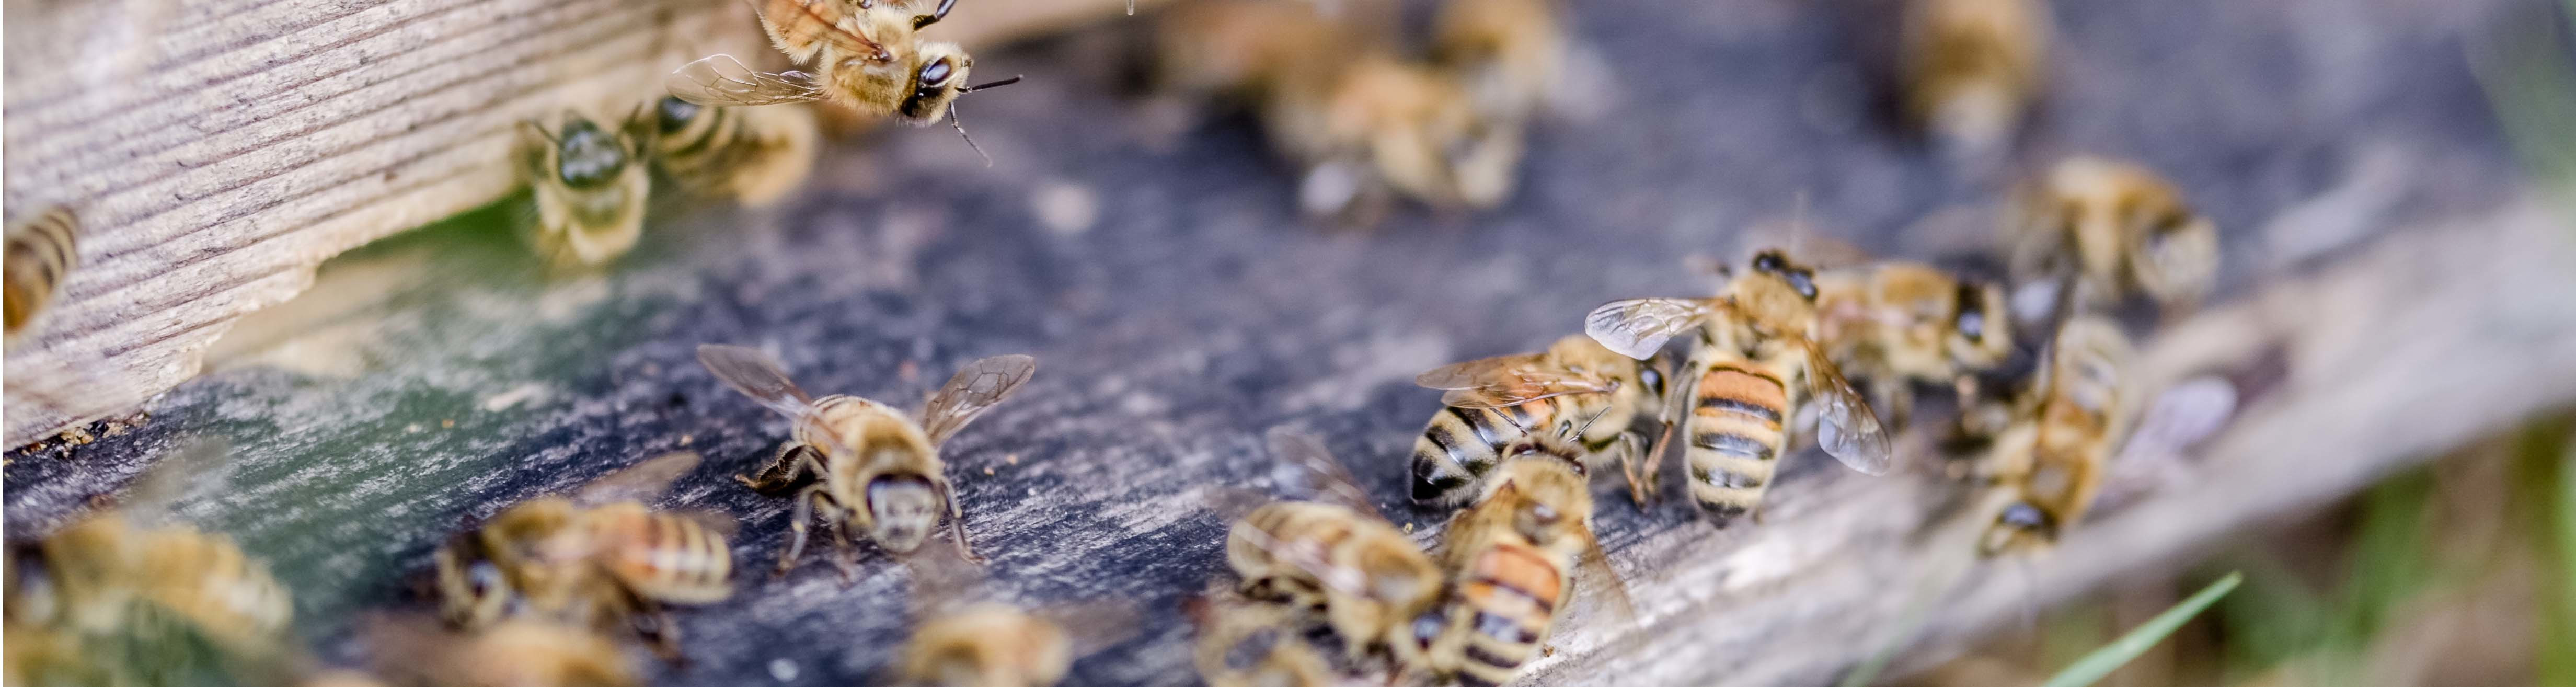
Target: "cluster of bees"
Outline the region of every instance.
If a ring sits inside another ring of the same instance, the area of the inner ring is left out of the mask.
[[[2131,436],[2144,398],[2128,333],[2105,312],[2138,297],[2178,312],[2208,294],[2218,267],[2217,229],[2151,170],[2118,160],[2065,159],[2025,185],[2002,231],[2007,278],[1988,281],[1901,259],[1823,265],[1775,248],[1725,270],[1715,296],[1620,299],[1586,313],[1582,330],[1539,352],[1449,364],[1417,376],[1443,399],[1409,453],[1408,500],[1450,514],[1433,547],[1394,525],[1317,437],[1274,427],[1266,449],[1289,499],[1231,491],[1211,504],[1230,519],[1223,557],[1240,584],[1184,603],[1199,631],[1195,666],[1216,687],[1334,685],[1383,669],[1388,680],[1501,686],[1544,653],[1582,575],[1600,607],[1633,619],[1627,593],[1593,534],[1592,472],[1616,463],[1633,502],[1656,503],[1663,459],[1678,434],[1690,501],[1719,529],[1758,517],[1780,462],[1804,436],[1852,469],[1875,476],[1898,466],[1891,438],[1913,421],[1915,392],[1945,386],[1959,408],[1948,441],[1989,500],[1975,548],[1988,557],[2043,551],[2084,518],[2123,444],[2183,445],[2198,435]],[[518,503],[437,547],[430,560],[438,618],[388,615],[367,623],[374,670],[325,669],[290,647],[291,598],[265,567],[222,536],[150,521],[148,503],[103,510],[36,542],[12,545],[5,570],[9,683],[121,684],[115,665],[135,636],[194,639],[222,669],[285,685],[639,685],[619,640],[628,637],[675,663],[682,644],[669,607],[721,603],[733,595],[735,519],[722,513],[657,508],[651,503],[702,460],[692,452],[647,459],[565,494]],[[1439,205],[1491,206],[1510,190],[1525,126],[1545,108],[1571,50],[1550,0],[1447,0],[1425,57],[1409,58],[1318,2],[1205,0],[1172,10],[1158,41],[1168,85],[1252,102],[1281,150],[1304,166],[1305,209],[1338,215],[1393,192]],[[810,101],[922,125],[951,120],[974,64],[958,46],[918,38],[954,1],[927,10],[893,0],[758,0],[762,28],[796,70],[760,72],[731,55],[705,56],[671,73],[666,96],[608,127],[571,112],[555,123],[525,122],[524,166],[536,190],[539,252],[572,265],[610,260],[634,244],[654,169],[691,189],[756,204],[778,198],[811,170],[816,132]],[[1034,376],[1033,358],[1007,354],[966,364],[915,413],[855,395],[811,396],[766,352],[711,343],[697,353],[714,378],[793,422],[776,456],[739,483],[792,504],[776,574],[796,569],[820,520],[844,581],[857,577],[857,536],[917,566],[916,583],[973,578],[974,553],[940,447]],[[1998,146],[2036,90],[2038,5],[2031,0],[1919,0],[1908,20],[1909,106],[1929,132],[1962,148]],[[958,603],[959,591],[917,589],[923,616],[897,672],[911,684],[1035,687],[1057,683],[1111,615]],[[9,228],[6,323],[14,337],[77,261],[74,216],[57,207]]]

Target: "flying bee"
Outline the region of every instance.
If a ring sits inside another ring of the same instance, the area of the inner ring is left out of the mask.
[[[454,633],[425,620],[378,617],[369,621],[364,632],[382,672],[401,685],[421,687],[632,687],[643,684],[625,655],[615,644],[581,626],[527,618],[509,618],[484,629]]]
[[[1193,658],[1200,675],[1210,687],[1329,687],[1341,681],[1328,659],[1304,638],[1297,611],[1275,604],[1214,601],[1209,596],[1195,596],[1185,600],[1183,610],[1198,631]]]
[[[679,452],[659,456],[596,480],[569,496],[545,496],[504,510],[478,530],[457,538],[434,554],[442,609],[449,621],[467,630],[486,627],[506,616],[526,614],[545,619],[588,626],[631,625],[667,657],[678,657],[678,634],[663,604],[702,605],[730,597],[732,519],[708,512],[658,513],[642,503],[666,491],[670,483],[699,465],[697,453]]]
[[[1294,74],[1268,93],[1262,112],[1265,129],[1281,153],[1307,167],[1300,187],[1301,207],[1317,215],[1343,214],[1370,207],[1360,201],[1390,190],[1436,206],[1484,208],[1500,203],[1510,192],[1524,145],[1521,125],[1480,117],[1466,88],[1445,72],[1374,50],[1352,59],[1327,61]]]
[[[965,84],[975,60],[954,43],[917,40],[916,31],[943,19],[956,0],[942,0],[932,12],[921,12],[906,0],[757,0],[761,24],[775,46],[797,64],[810,65],[815,71],[758,72],[728,54],[711,55],[680,67],[665,79],[670,94],[696,104],[715,106],[751,106],[828,101],[868,116],[888,116],[920,127],[947,120],[964,136],[963,126],[956,123],[954,102],[963,94],[1016,82],[1019,77],[973,86]]]
[[[1653,355],[1673,336],[1696,329],[1699,335],[1681,375],[1692,391],[1674,395],[1691,401],[1682,428],[1688,442],[1686,453],[1693,497],[1720,527],[1758,506],[1789,440],[1788,424],[1809,401],[1821,408],[1818,441],[1832,455],[1863,474],[1883,474],[1892,466],[1888,437],[1867,402],[1844,379],[1813,336],[1818,293],[1812,270],[1792,262],[1780,251],[1762,251],[1752,259],[1749,272],[1730,278],[1723,294],[1712,299],[1651,298],[1616,301],[1592,310],[1586,317],[1586,333],[1612,350],[1641,361]],[[1652,456],[1641,473],[1651,485],[1659,456]]]
[[[1450,520],[1441,552],[1442,565],[1453,577],[1441,605],[1413,619],[1399,665],[1406,670],[1421,670],[1471,686],[1501,685],[1512,680],[1526,663],[1539,655],[1571,598],[1577,569],[1592,569],[1600,605],[1633,620],[1633,608],[1623,582],[1609,566],[1591,527],[1593,504],[1583,457],[1589,452],[1577,441],[1581,428],[1562,433],[1533,435],[1516,442],[1480,500]]]
[[[1431,607],[1443,589],[1443,573],[1430,556],[1387,520],[1339,462],[1314,437],[1275,427],[1267,436],[1270,451],[1281,472],[1306,483],[1328,501],[1279,501],[1254,509],[1231,527],[1226,547],[1229,564],[1242,578],[1246,595],[1258,599],[1282,599],[1299,606],[1320,610],[1328,625],[1344,640],[1348,655],[1358,659],[1375,647],[1401,647],[1412,619]]]
[[[1616,353],[1581,334],[1558,339],[1546,352],[1489,358],[1444,366],[1421,374],[1415,379],[1420,386],[1447,390],[1442,399],[1447,407],[1433,417],[1412,451],[1410,494],[1415,503],[1452,507],[1466,503],[1484,491],[1484,478],[1500,462],[1506,448],[1534,433],[1565,432],[1587,418],[1599,415],[1603,421],[1588,424],[1592,432],[1577,438],[1593,458],[1615,453],[1629,470],[1648,455],[1661,455],[1665,431],[1649,441],[1640,425],[1662,416],[1667,372],[1662,361],[1640,362]]]
[[[701,105],[670,95],[655,104],[650,137],[653,165],[685,187],[703,193],[730,195],[743,205],[757,207],[772,203],[802,184],[811,172],[818,151],[819,129],[811,109],[794,105],[750,108]]]
[[[1910,417],[1912,398],[1905,387],[1914,382],[1953,384],[1964,399],[1974,395],[1974,374],[2000,366],[2012,353],[2009,310],[1999,286],[1964,280],[1922,263],[1893,261],[1858,267],[1822,271],[1815,277],[1817,320],[1816,335],[1833,363],[1868,382],[1872,409],[1885,412],[1890,425],[1902,428]]]
[[[527,236],[537,252],[555,266],[568,268],[601,265],[627,253],[640,238],[650,184],[641,142],[623,127],[605,128],[578,113],[566,112],[556,132],[535,121],[520,122],[522,169],[535,197],[536,218]]]
[[[2117,325],[2101,317],[2087,316],[2068,320],[2054,338],[2016,422],[2004,429],[1994,440],[1983,468],[2013,496],[1981,538],[1980,549],[1987,555],[2046,548],[2066,529],[2080,521],[2100,490],[2110,454],[2125,435],[2130,408],[2135,402],[2131,364],[2136,351]]]
[[[1432,61],[1462,79],[1482,117],[1499,121],[1526,122],[1547,105],[1551,94],[1563,88],[1571,46],[1553,0],[1446,0],[1435,20],[1431,49]]]
[[[1990,151],[2008,139],[2041,87],[2047,20],[2045,7],[2037,0],[1909,0],[1899,45],[1903,55],[1902,76],[1906,85],[1905,104],[1911,116],[1936,139],[1962,152]]]
[[[50,206],[21,221],[10,223],[6,231],[5,266],[5,305],[5,333],[12,340],[49,305],[57,289],[79,262],[77,249],[78,219],[68,207]]]
[[[2017,282],[2074,281],[2081,295],[2061,287],[2055,297],[2080,302],[2090,299],[2116,299],[2139,292],[2166,308],[2189,307],[2213,288],[2219,262],[2217,228],[2187,204],[2180,191],[2154,172],[2136,164],[2103,158],[2078,156],[2061,161],[2023,195],[2020,221],[2007,226],[2006,243],[2011,246],[2010,267]]]
[[[865,531],[879,546],[898,554],[912,553],[929,536],[945,508],[950,536],[964,560],[984,562],[967,544],[962,516],[937,448],[987,409],[1011,395],[1035,373],[1034,359],[1025,355],[994,356],[969,363],[936,392],[918,415],[907,415],[874,400],[837,394],[817,400],[790,381],[774,358],[747,347],[709,344],[699,347],[699,360],[723,383],[795,421],[793,435],[770,466],[755,476],[738,476],[737,480],[763,493],[794,493],[795,508],[789,541],[776,570],[783,575],[800,558],[811,516],[819,503],[824,522],[833,526],[844,579],[855,579],[855,556],[847,536],[852,528]]]
[[[89,515],[35,542],[11,545],[6,566],[5,614],[12,627],[43,628],[83,635],[110,635],[141,624],[175,620],[224,649],[238,654],[268,656],[283,648],[292,615],[292,598],[270,573],[265,563],[244,553],[230,538],[184,525],[155,523],[188,481],[216,471],[222,448],[202,443],[185,448],[151,468],[120,507]],[[151,609],[152,618],[139,617],[136,609]]]

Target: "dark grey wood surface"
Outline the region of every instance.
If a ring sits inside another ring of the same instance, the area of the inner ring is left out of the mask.
[[[1127,599],[1143,618],[1134,637],[1079,662],[1073,684],[1190,684],[1178,598],[1224,580],[1211,489],[1263,485],[1259,436],[1283,423],[1319,432],[1396,515],[1420,526],[1440,519],[1401,504],[1403,455],[1438,401],[1410,376],[1442,362],[1536,348],[1578,327],[1582,312],[1609,298],[1705,293],[1686,256],[1733,257],[1750,226],[1803,214],[1812,231],[1888,254],[1927,257],[1982,251],[1991,236],[1979,216],[2016,170],[2080,150],[2135,157],[2171,175],[2222,228],[2228,260],[2219,303],[2150,344],[2149,366],[2159,378],[2212,370],[2259,382],[2243,417],[2175,482],[2145,486],[2024,576],[1964,565],[1955,516],[1966,499],[1914,437],[1896,475],[1864,479],[1811,452],[1790,459],[1763,527],[1714,532],[1677,499],[1640,511],[1603,484],[1600,530],[1642,611],[1634,624],[1574,617],[1532,684],[1821,684],[1868,655],[1918,598],[1939,600],[1914,661],[1940,655],[2034,599],[2064,596],[2111,576],[2174,571],[2227,529],[2350,491],[2386,469],[2576,395],[2576,303],[2532,295],[2576,288],[2565,218],[2546,213],[2517,171],[2469,66],[2473,38],[2544,3],[2371,0],[2060,2],[2051,96],[2006,168],[1963,174],[1891,128],[1878,63],[1891,43],[1884,2],[1618,2],[1580,6],[1577,29],[1615,68],[1617,103],[1605,117],[1538,128],[1520,194],[1495,212],[1450,216],[1405,207],[1369,231],[1316,226],[1293,215],[1291,183],[1245,117],[1219,114],[1184,125],[1125,91],[1129,44],[1116,27],[980,56],[978,73],[1027,73],[1029,82],[962,103],[990,169],[945,130],[881,130],[826,157],[811,191],[774,211],[665,213],[635,258],[607,275],[543,278],[506,235],[507,205],[362,250],[326,270],[321,284],[393,284],[385,301],[271,330],[246,329],[231,362],[151,403],[148,424],[86,446],[13,452],[6,474],[9,537],[35,537],[190,436],[227,440],[234,458],[181,499],[178,515],[235,536],[295,587],[301,632],[334,659],[357,655],[349,632],[362,610],[417,605],[408,587],[442,536],[516,502],[680,446],[709,457],[667,501],[740,516],[737,598],[679,614],[691,667],[655,670],[657,684],[846,684],[875,677],[906,632],[909,572],[873,548],[852,587],[818,557],[782,580],[765,576],[785,528],[786,504],[732,483],[773,451],[787,423],[714,382],[690,355],[696,344],[729,341],[775,350],[807,388],[912,404],[964,360],[1017,351],[1039,358],[1036,379],[948,446],[974,540],[993,559],[981,593],[1031,604]],[[1096,222],[1049,222],[1041,215],[1089,202]]]

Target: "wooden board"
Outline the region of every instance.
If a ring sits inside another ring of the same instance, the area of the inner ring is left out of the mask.
[[[1504,210],[1467,217],[1404,210],[1371,232],[1315,227],[1293,216],[1292,185],[1245,119],[1220,115],[1173,128],[1119,89],[1116,36],[1077,35],[982,57],[1031,81],[966,103],[992,169],[944,131],[888,131],[826,157],[810,192],[776,211],[664,213],[631,263],[606,275],[547,281],[506,234],[509,207],[363,250],[324,271],[321,294],[242,325],[209,374],[152,403],[150,424],[86,446],[11,453],[5,500],[11,538],[35,536],[131,478],[176,440],[215,435],[235,447],[229,474],[199,480],[177,510],[270,560],[297,591],[301,632],[336,661],[364,653],[346,636],[361,611],[419,607],[405,587],[445,534],[513,504],[675,447],[704,451],[710,464],[681,481],[669,503],[727,511],[745,520],[735,551],[747,570],[733,601],[679,613],[692,666],[651,666],[657,684],[848,684],[879,675],[908,626],[908,572],[871,550],[853,587],[815,560],[781,580],[757,571],[777,554],[788,505],[730,482],[770,454],[787,424],[716,383],[690,358],[696,344],[731,341],[776,350],[805,385],[910,404],[964,360],[1017,351],[1039,357],[1037,379],[951,445],[969,527],[993,563],[979,593],[1035,605],[1115,598],[1136,604],[1139,632],[1078,664],[1072,684],[1190,684],[1178,597],[1226,582],[1207,494],[1222,486],[1264,488],[1260,433],[1281,424],[1320,432],[1392,511],[1419,527],[1441,516],[1402,508],[1403,455],[1438,401],[1409,378],[1437,363],[1535,348],[1575,328],[1583,311],[1612,298],[1705,292],[1686,256],[1730,257],[1749,227],[1804,214],[1818,234],[1909,257],[1986,249],[1985,210],[2005,178],[1963,176],[1884,125],[1870,76],[1871,3],[1620,1],[1581,14],[1578,27],[1619,71],[1617,118],[1539,128],[1521,193]],[[2024,165],[2077,149],[2136,157],[2170,174],[2222,228],[2229,259],[2218,302],[2148,341],[2156,378],[2216,370],[2248,379],[2253,395],[2238,421],[2161,483],[2122,480],[2127,495],[2047,559],[1959,570],[1962,492],[1910,438],[1903,471],[1871,480],[1808,451],[1788,460],[1762,527],[1713,532],[1677,500],[1643,511],[1601,490],[1603,539],[1644,610],[1634,626],[1572,617],[1527,684],[1817,685],[1867,656],[1909,605],[1932,598],[1932,621],[1900,665],[1933,659],[2022,610],[2118,576],[2169,573],[2231,529],[2327,500],[2466,438],[2575,400],[2576,303],[2543,295],[2576,290],[2576,247],[2511,162],[2463,49],[2504,3],[2067,1],[2060,5],[2054,96],[2022,146]]]

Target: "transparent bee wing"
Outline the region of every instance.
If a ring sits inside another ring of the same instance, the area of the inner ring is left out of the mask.
[[[1373,595],[1362,572],[1354,567],[1335,566],[1327,558],[1325,552],[1315,546],[1294,544],[1271,537],[1265,531],[1237,520],[1231,528],[1231,536],[1241,537],[1278,560],[1293,566],[1315,578],[1321,585],[1335,592],[1360,597],[1369,597]]]
[[[1599,596],[1595,606],[1610,611],[1615,622],[1624,625],[1634,625],[1637,621],[1636,609],[1624,579],[1611,567],[1607,554],[1587,526],[1580,530],[1584,549],[1577,562],[1578,569],[1587,572],[1593,579],[1592,587]]]
[[[1827,452],[1854,470],[1871,475],[1885,474],[1892,468],[1892,449],[1889,437],[1867,402],[1850,384],[1812,341],[1802,341],[1808,356],[1806,390],[1821,410],[1817,432],[1819,442]]]
[[[148,526],[169,524],[174,517],[173,509],[188,493],[193,485],[210,485],[222,489],[229,481],[231,465],[229,443],[223,439],[199,437],[186,440],[150,466],[119,496],[113,499],[113,507],[135,524]]]
[[[739,531],[739,521],[728,513],[707,509],[692,508],[668,512],[669,514],[687,519],[696,523],[718,537],[732,539]]]
[[[1277,463],[1279,481],[1284,485],[1295,485],[1295,489],[1324,497],[1329,502],[1349,508],[1378,519],[1385,519],[1364,490],[1357,485],[1356,479],[1314,436],[1282,427],[1273,427],[1267,434],[1267,442],[1273,458]]]
[[[574,502],[586,505],[594,505],[620,501],[649,501],[666,492],[671,484],[700,465],[702,458],[697,452],[679,451],[660,455],[637,464],[608,474],[585,485],[573,494]]]
[[[755,349],[736,345],[706,344],[698,348],[698,358],[720,381],[769,408],[792,418],[805,419],[811,414],[813,398],[789,379],[776,359]]]
[[[771,73],[752,70],[728,54],[716,54],[688,63],[666,76],[665,85],[671,95],[696,104],[714,106],[751,106],[819,101],[825,99],[825,92],[809,73],[794,71]]]
[[[1446,365],[1420,374],[1416,379],[1417,384],[1426,388],[1444,389],[1443,402],[1447,405],[1470,408],[1492,408],[1513,406],[1562,395],[1605,392],[1617,388],[1615,382],[1553,366],[1543,352],[1495,357]]]
[[[969,364],[954,375],[929,401],[922,414],[922,425],[934,445],[943,443],[983,412],[1011,395],[1034,375],[1035,363],[1031,356],[1014,354],[985,358]]]
[[[1694,328],[1717,311],[1717,302],[1709,299],[1669,298],[1643,298],[1615,301],[1601,306],[1588,313],[1585,319],[1585,333],[1602,345],[1623,355],[1641,360],[1651,357],[1672,337]]]

